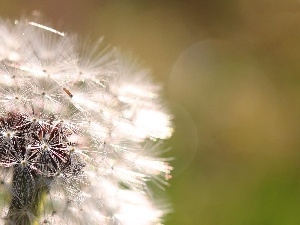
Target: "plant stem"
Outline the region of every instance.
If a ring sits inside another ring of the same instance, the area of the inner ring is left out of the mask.
[[[37,220],[42,210],[43,204],[43,197],[47,194],[48,190],[47,186],[40,176],[36,174],[32,174],[28,168],[24,167],[18,167],[14,168],[12,184],[12,198],[7,216],[7,220],[6,225],[12,224],[17,225],[30,225],[37,224]]]

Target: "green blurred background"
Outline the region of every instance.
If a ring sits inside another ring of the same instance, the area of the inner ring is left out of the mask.
[[[300,118],[300,0],[121,0],[0,0],[0,17],[13,19],[29,15],[34,10],[40,11],[55,28],[69,32],[80,33],[83,38],[87,35],[93,39],[105,35],[105,42],[119,47],[126,52],[132,52],[142,61],[145,66],[151,68],[156,81],[162,83],[165,88],[165,96],[175,116],[175,134],[167,144],[173,148],[168,154],[176,157],[172,163],[175,168],[168,192],[169,199],[173,205],[173,213],[166,218],[166,225],[300,225]]]

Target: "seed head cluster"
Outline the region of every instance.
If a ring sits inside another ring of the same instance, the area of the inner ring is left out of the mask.
[[[135,61],[113,48],[103,48],[101,38],[88,49],[78,41],[76,36],[60,32],[40,23],[25,19],[13,21],[0,19],[0,210],[1,224],[10,225],[52,224],[121,225],[162,225],[162,217],[168,210],[166,203],[158,200],[155,193],[150,188],[153,183],[162,188],[166,185],[172,168],[168,164],[169,159],[159,157],[162,140],[170,137],[172,133],[171,118],[159,97],[161,87],[152,83],[147,70],[141,69]]]

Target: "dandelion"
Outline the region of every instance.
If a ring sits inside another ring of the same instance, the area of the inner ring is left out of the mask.
[[[169,159],[159,157],[160,143],[172,135],[171,117],[159,98],[160,87],[152,83],[149,77],[149,72],[139,68],[133,60],[127,60],[114,48],[99,49],[102,39],[96,42],[90,51],[81,50],[75,37],[35,22],[23,19],[19,21],[0,20],[0,180],[1,224],[10,225],[53,224],[84,224],[157,225],[162,223],[162,219],[168,208],[162,201],[155,198],[149,184],[153,183],[162,188],[166,185],[172,168],[168,163]]]

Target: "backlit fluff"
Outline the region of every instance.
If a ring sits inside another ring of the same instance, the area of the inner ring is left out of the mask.
[[[100,40],[89,50],[80,50],[74,36],[62,33],[40,24],[26,20],[14,21],[0,20],[0,181],[1,224],[89,224],[154,225],[161,224],[161,219],[168,209],[156,201],[148,187],[150,181],[160,186],[164,186],[170,177],[171,168],[166,160],[158,156],[161,140],[170,137],[172,133],[171,120],[159,98],[160,87],[152,83],[147,70],[140,69],[132,60],[125,59],[115,50],[99,49]]]

